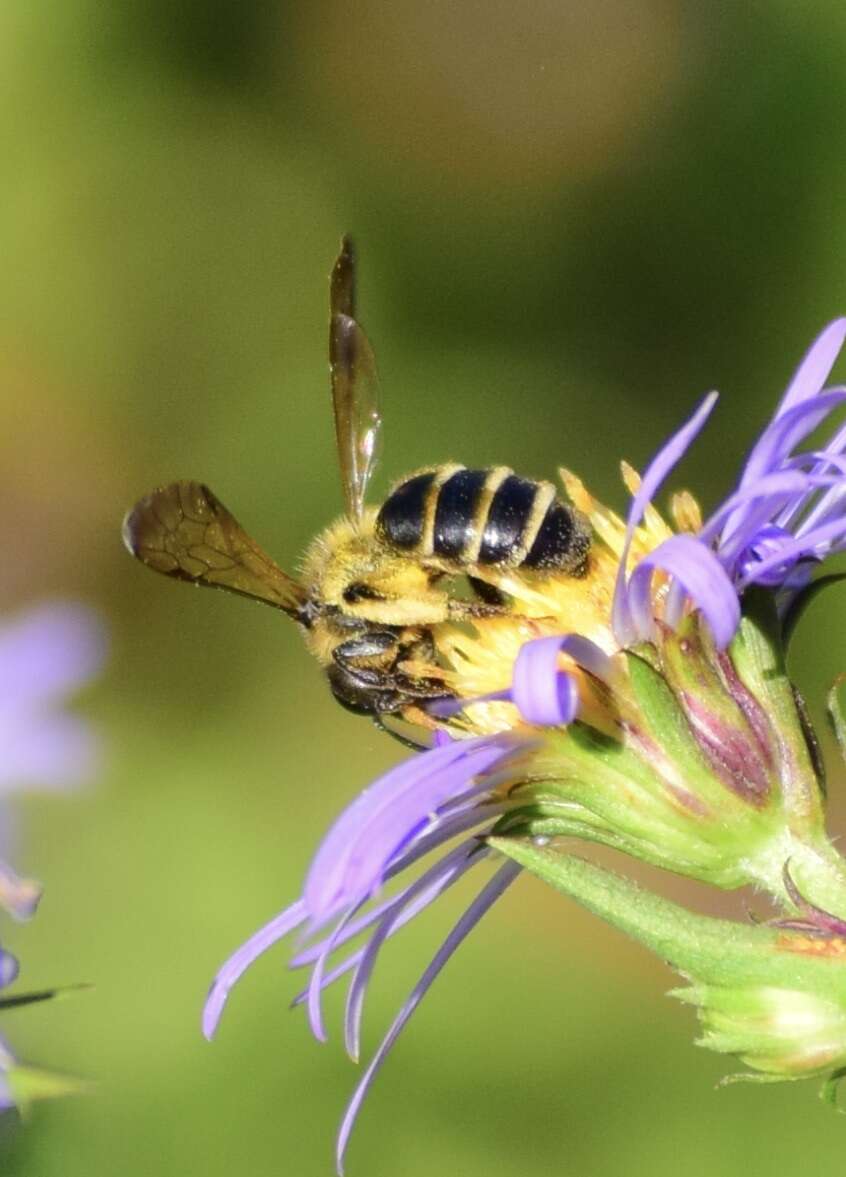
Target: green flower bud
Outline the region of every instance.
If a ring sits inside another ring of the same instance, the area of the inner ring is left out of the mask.
[[[686,989],[672,990],[674,996],[697,1007],[703,1031],[696,1044],[718,1052],[735,1054],[748,1066],[772,1079],[790,1079],[823,1075],[846,1065],[846,1004],[812,992],[766,985],[736,988],[697,984]]]

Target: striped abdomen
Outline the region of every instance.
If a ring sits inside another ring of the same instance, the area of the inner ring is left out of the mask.
[[[414,554],[422,559],[434,557],[461,565],[505,566],[580,571],[590,546],[590,526],[582,514],[559,500],[551,483],[522,479],[505,466],[477,471],[458,466],[444,466],[416,474],[395,488],[379,511],[376,524],[377,537],[397,550]]]

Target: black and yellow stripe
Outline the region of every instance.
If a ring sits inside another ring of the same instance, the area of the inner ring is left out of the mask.
[[[520,478],[507,467],[476,469],[450,465],[416,473],[393,490],[377,516],[377,535],[385,544],[423,559],[432,558],[459,566],[478,565],[555,569],[576,572],[582,567],[590,544],[590,526],[581,514],[557,498],[552,484]]]

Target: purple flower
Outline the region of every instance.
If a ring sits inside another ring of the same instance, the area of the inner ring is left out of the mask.
[[[433,748],[384,775],[343,811],[318,848],[299,898],[252,936],[219,970],[203,1010],[203,1033],[214,1036],[230,989],[257,958],[291,931],[301,934],[291,967],[309,969],[308,982],[293,1003],[304,1006],[315,1038],[326,1040],[321,1004],[325,988],[348,977],[344,1029],[347,1052],[357,1061],[364,999],[382,944],[473,868],[492,856],[487,838],[493,833],[574,834],[726,888],[758,882],[748,852],[782,832],[785,735],[771,732],[767,717],[780,684],[746,682],[725,653],[741,621],[741,594],[753,583],[770,589],[782,605],[805,584],[815,563],[846,546],[846,429],[840,429],[821,450],[796,448],[846,399],[846,389],[822,390],[846,333],[846,320],[837,320],[815,342],[745,464],[736,489],[704,525],[689,497],[673,511],[681,529],[674,535],[650,502],[706,422],[718,398],[711,392],[651,461],[641,480],[625,471],[633,495],[625,523],[593,500],[575,476],[562,472],[571,500],[589,517],[596,536],[585,577],[522,578],[505,570],[500,586],[512,609],[467,628],[441,624],[433,635],[440,660],[434,668],[457,698],[430,704],[429,713],[441,725]],[[448,958],[521,869],[511,860],[498,867],[434,955],[364,1072],[342,1121],[336,1153],[339,1172],[353,1125],[367,1091],[397,1037]],[[660,656],[650,662],[630,647],[660,640]],[[801,773],[805,762],[791,744],[790,772]],[[798,723],[789,740],[804,741]]]
[[[96,766],[97,745],[86,723],[60,710],[65,697],[90,679],[102,664],[105,646],[103,630],[91,612],[79,606],[59,604],[33,608],[20,618],[0,626],[0,790],[7,792],[17,787],[68,788],[91,778]]]
[[[0,625],[0,798],[6,798],[17,789],[40,788],[64,790],[90,779],[96,770],[98,745],[86,723],[62,710],[65,697],[92,677],[102,663],[106,644],[102,627],[89,610],[68,603],[35,607],[17,619]],[[0,903],[17,918],[25,919],[33,914],[41,892],[37,884],[20,878],[0,859]],[[5,804],[0,825],[0,841],[7,855],[12,836],[10,815]]]
[[[823,387],[846,337],[846,317],[828,325],[807,352],[771,419],[748,456],[736,489],[694,535],[673,535],[645,557],[629,575],[625,557],[620,564],[614,604],[614,630],[622,647],[653,637],[654,630],[652,573],[659,569],[671,579],[663,612],[664,623],[677,624],[687,603],[702,611],[721,649],[728,645],[740,620],[739,598],[748,586],[759,585],[775,590],[782,611],[809,581],[816,566],[829,555],[846,549],[846,427],[840,425],[820,448],[799,448],[846,400],[846,387]],[[701,429],[717,401],[715,392],[706,398],[688,422],[665,444],[647,469],[638,493],[633,498],[627,522],[625,554],[649,501]]]
[[[105,650],[105,635],[99,622],[89,610],[69,604],[42,605],[0,626],[0,809],[0,846],[7,855],[14,840],[8,798],[16,789],[41,788],[64,790],[84,782],[93,775],[97,761],[97,742],[86,724],[61,710],[66,696],[86,682],[100,668]],[[76,1088],[73,1082],[40,1070],[20,1067],[7,1045],[0,1038],[0,1111],[17,1105],[23,1096],[16,1097],[11,1078],[13,1072],[19,1076],[29,1076],[29,1097],[62,1093]],[[10,866],[0,859],[0,904],[16,919],[28,919],[35,911],[42,891],[38,883],[20,878]],[[0,989],[12,983],[18,975],[18,962],[11,954],[0,948]],[[25,1004],[52,995],[48,991],[1,999],[0,1005]]]

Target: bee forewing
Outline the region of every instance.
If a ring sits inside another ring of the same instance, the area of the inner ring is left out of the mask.
[[[355,258],[351,241],[345,237],[330,279],[330,332],[329,345],[331,382],[338,458],[347,511],[356,520],[361,517],[367,485],[376,463],[381,422],[379,407],[379,386],[373,349],[355,316]]]
[[[128,513],[123,523],[123,538],[128,550],[149,567],[165,575],[203,586],[223,589],[265,602],[298,617],[305,600],[305,593],[301,585],[282,570],[251,539],[227,509],[205,485],[193,481],[180,481],[157,489],[137,503]]]

